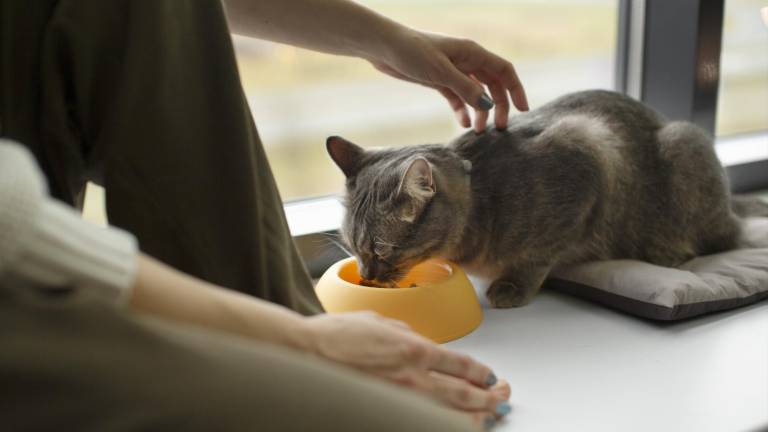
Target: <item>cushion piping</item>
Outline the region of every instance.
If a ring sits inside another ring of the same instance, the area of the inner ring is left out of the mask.
[[[569,280],[557,278],[551,278],[546,281],[546,286],[565,293],[579,297],[596,301],[612,308],[646,318],[663,321],[670,321],[683,319],[715,311],[732,309],[754,303],[764,299],[768,298],[768,291],[758,292],[745,297],[680,304],[673,307],[667,307],[634,299]]]

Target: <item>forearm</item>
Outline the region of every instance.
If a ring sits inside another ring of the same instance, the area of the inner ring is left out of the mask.
[[[131,291],[129,305],[132,309],[168,319],[190,323],[241,335],[251,338],[304,350],[307,344],[303,318],[298,314],[285,308],[234,291],[226,290],[177,271],[145,255],[139,255],[135,283]]]
[[[390,44],[388,40],[407,28],[353,1],[343,0],[224,0],[228,18],[231,28],[235,33],[333,54],[362,57],[370,60],[386,56]]]

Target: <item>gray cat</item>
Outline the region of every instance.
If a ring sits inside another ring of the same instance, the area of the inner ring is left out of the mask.
[[[676,266],[698,255],[714,253],[736,247],[740,234],[739,219],[731,210],[727,180],[714,151],[712,139],[701,129],[688,122],[669,122],[644,105],[628,97],[608,91],[586,91],[566,95],[538,109],[512,117],[507,130],[490,129],[482,134],[466,133],[448,145],[422,145],[393,149],[367,151],[337,136],[327,139],[328,152],[346,176],[346,214],[342,228],[343,237],[358,259],[363,279],[388,287],[421,260],[437,256],[457,262],[469,272],[493,280],[486,294],[494,307],[522,306],[532,300],[550,271],[557,266],[606,259],[637,259],[664,266]]]

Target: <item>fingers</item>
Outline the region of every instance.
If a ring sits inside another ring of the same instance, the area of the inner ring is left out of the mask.
[[[479,134],[484,132],[486,128],[489,115],[489,111],[475,110],[475,118],[473,124],[475,133]]]
[[[510,107],[506,91],[504,89],[497,81],[492,81],[488,86],[495,103],[495,107],[494,124],[497,129],[505,129],[507,126]]]
[[[469,113],[465,104],[459,96],[449,89],[442,87],[436,88],[446,99],[454,112],[457,120],[461,126],[466,128],[471,126]]]
[[[467,74],[475,74],[484,84],[490,86],[497,82],[510,96],[516,108],[521,111],[528,111],[529,107],[525,91],[514,67],[510,62],[472,42],[465,42],[460,53],[454,54],[455,58],[461,58],[455,66],[460,71]],[[497,96],[494,100],[507,100],[506,95],[502,98]]]
[[[480,388],[471,384],[464,380],[438,373],[431,373],[429,376],[432,388],[431,391],[434,397],[448,405],[466,411],[474,411],[496,416],[500,417],[505,415],[510,412],[511,407],[507,401],[501,398],[494,392],[490,390]]]
[[[509,93],[516,108],[520,111],[528,111],[529,107],[526,94],[522,84],[513,65],[508,61],[493,53],[485,51],[486,56],[482,65],[477,66],[478,71],[474,72],[478,75],[482,74],[486,76],[485,84],[489,84],[494,81],[500,83],[504,90]]]
[[[373,63],[373,65],[376,69],[397,79],[422,85],[436,89],[448,102],[455,115],[458,122],[461,126],[466,128],[471,126],[471,121],[469,113],[463,100],[458,95],[448,88],[440,86],[431,85],[428,83],[417,81],[384,64],[378,63]]]
[[[520,111],[528,111],[529,107],[526,94],[522,84],[515,70],[513,65],[505,60],[498,58],[501,63],[501,66],[497,66],[496,78],[504,87],[509,93],[516,108]]]
[[[489,367],[486,366],[466,355],[453,352],[446,349],[440,346],[435,346],[430,352],[427,367],[434,371],[466,380],[480,387],[487,387],[496,384],[497,379]]]
[[[508,381],[502,379],[497,382],[497,384],[493,385],[491,389],[497,396],[503,400],[508,400],[511,395],[511,388]]]
[[[468,110],[464,100],[448,87],[436,86],[417,81],[385,65],[373,64],[378,70],[396,78],[406,81],[434,88],[448,101],[449,105],[453,111],[458,123],[463,127],[468,128],[474,124],[476,133],[484,132],[488,116],[488,111],[477,111],[477,116],[473,124]],[[509,109],[509,105],[506,94],[503,90],[499,92],[501,88],[498,84],[496,89],[491,91],[497,91],[493,96],[494,102],[500,101],[504,108],[503,112],[508,113]],[[508,114],[504,114],[505,121],[503,125],[497,127],[501,128],[506,127],[506,118]],[[482,86],[481,90],[482,95]]]
[[[486,430],[491,429],[497,421],[511,412],[512,408],[508,401],[510,391],[508,383],[502,381],[490,388],[481,388],[474,385],[465,380],[435,372],[428,373],[410,369],[401,369],[396,371],[391,371],[381,376],[399,384],[408,387],[434,399],[452,408],[466,412],[475,422]]]
[[[487,431],[492,429],[495,425],[497,421],[495,416],[482,412],[473,412],[469,414],[473,422],[484,430]]]
[[[385,317],[371,311],[349,313],[348,316],[362,318],[361,325],[367,320],[376,321],[386,325],[389,330],[382,332],[373,331],[371,341],[382,339],[370,348],[377,353],[375,362],[369,366],[395,370],[406,370],[412,367],[422,370],[437,372],[464,380],[483,388],[491,387],[497,384],[498,380],[489,367],[464,354],[451,351],[414,332],[405,322]]]
[[[478,424],[482,424],[487,429],[493,426],[498,420],[511,412],[511,406],[501,393],[493,389],[485,389],[475,386],[464,380],[434,372],[426,374],[422,371],[400,370],[381,375],[381,376],[399,384],[417,391],[455,409],[467,412]]]
[[[489,88],[494,105],[494,124],[497,129],[503,129],[507,127],[510,108],[510,97],[517,108],[522,111],[528,110],[528,102],[522,86],[512,65],[495,55],[488,53],[499,65],[489,69],[481,68],[475,71],[468,70],[464,71],[458,69],[452,64],[447,69],[446,85],[454,96],[458,95],[463,102],[475,108],[476,116],[473,123],[475,133],[481,133],[485,130],[489,114],[489,109],[487,105],[483,105],[480,99],[483,95],[483,84]],[[459,104],[454,98],[448,100],[463,127],[468,127],[469,114],[458,110]],[[466,110],[462,103],[461,109]],[[448,98],[445,93],[441,91],[446,98]],[[472,75],[466,75],[471,71]],[[472,79],[475,76],[477,80]]]
[[[497,129],[506,129],[510,110],[510,97],[517,108],[522,111],[528,110],[528,103],[524,90],[515,70],[511,63],[473,43],[467,43],[461,56],[455,60],[450,57],[446,57],[437,61],[433,73],[417,78],[418,74],[409,74],[383,63],[373,62],[374,67],[380,71],[393,77],[437,89],[448,102],[457,120],[462,127],[473,127],[476,133],[484,132],[487,124],[490,109],[495,107],[494,124]],[[475,117],[473,122],[468,111],[467,104],[475,109]],[[490,93],[491,100],[483,100],[485,86]]]
[[[482,82],[486,84],[492,96],[495,106],[494,124],[497,129],[505,129],[507,126],[510,108],[509,97],[507,91],[500,82],[493,77],[484,72],[482,72],[477,74],[477,78]]]
[[[447,59],[442,69],[443,79],[440,84],[448,88],[462,99],[467,104],[478,110],[487,110],[491,107],[483,106],[481,99],[484,93],[483,86],[475,81],[466,74],[455,67],[456,66]]]

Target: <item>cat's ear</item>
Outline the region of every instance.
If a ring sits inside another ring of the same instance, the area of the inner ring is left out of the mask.
[[[431,167],[428,161],[424,157],[419,157],[410,162],[403,173],[397,192],[397,196],[405,198],[404,202],[400,209],[400,219],[407,222],[412,223],[423,209],[436,192],[436,187]]]
[[[397,191],[398,195],[404,194],[418,201],[425,202],[429,200],[436,192],[436,187],[433,176],[432,169],[428,161],[424,157],[419,157],[410,162],[404,172]]]
[[[351,177],[357,173],[359,169],[361,161],[365,151],[364,149],[338,136],[332,136],[326,139],[326,147],[329,154],[337,165],[347,177]]]

